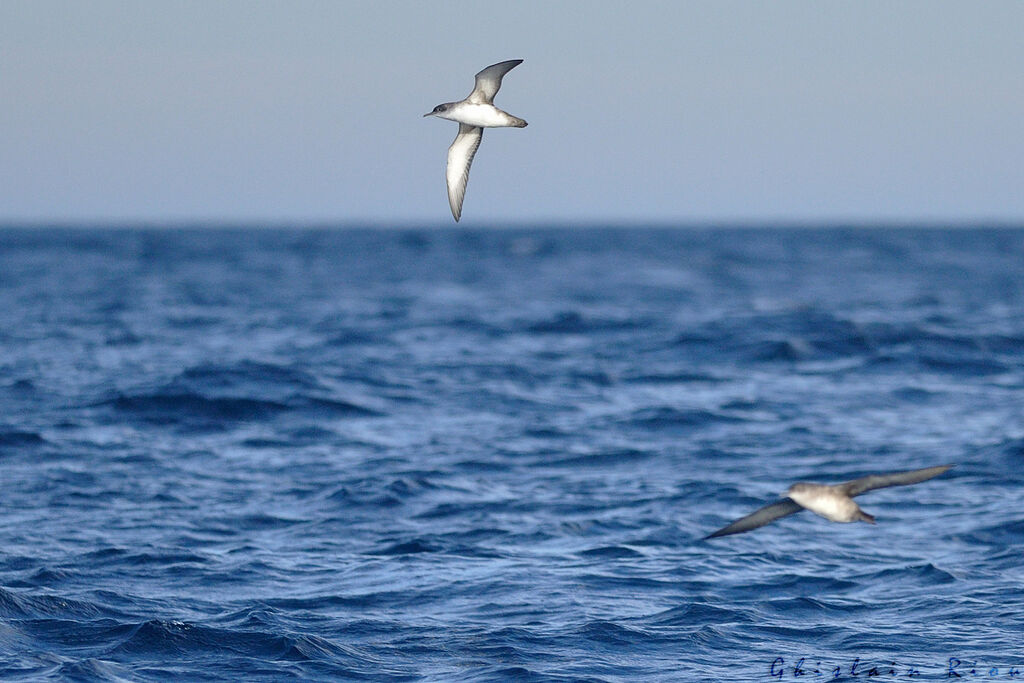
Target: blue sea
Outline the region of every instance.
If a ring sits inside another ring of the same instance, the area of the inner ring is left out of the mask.
[[[29,227],[0,229],[0,679],[18,681],[539,681],[1024,680],[1024,229],[839,228],[233,229],[68,229]],[[946,463],[957,467],[925,484],[870,492],[857,500],[878,524],[834,524],[806,511],[745,534],[704,541],[703,536],[775,499],[795,480],[831,482]]]

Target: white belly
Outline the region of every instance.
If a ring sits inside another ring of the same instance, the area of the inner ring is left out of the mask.
[[[514,125],[514,120],[506,113],[492,105],[480,104],[460,103],[449,112],[445,117],[469,125],[481,127],[509,127]]]
[[[808,491],[792,491],[788,494],[790,498],[803,507],[831,521],[838,522],[856,522],[858,507],[855,502],[848,497],[829,490],[827,486],[820,489]]]

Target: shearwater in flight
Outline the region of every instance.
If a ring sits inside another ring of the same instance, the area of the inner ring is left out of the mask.
[[[459,123],[459,131],[448,151],[446,177],[450,205],[454,219],[459,221],[471,164],[482,139],[482,128],[487,127],[527,127],[527,122],[493,106],[493,100],[501,85],[503,75],[522,62],[522,58],[494,64],[485,68],[475,75],[475,88],[463,101],[440,104],[423,116],[436,116]]]
[[[749,531],[760,527],[782,517],[807,509],[831,521],[840,522],[863,521],[874,524],[875,518],[862,510],[851,498],[872,490],[896,486],[903,486],[922,482],[942,474],[954,465],[949,464],[910,471],[871,475],[836,485],[801,482],[796,483],[788,488],[787,497],[766,506],[705,537],[704,540]]]

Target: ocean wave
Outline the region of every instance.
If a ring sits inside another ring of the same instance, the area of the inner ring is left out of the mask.
[[[2,430],[0,433],[0,449],[5,448],[16,449],[20,450],[28,447],[41,446],[47,443],[46,439],[38,432],[17,430]]]
[[[287,410],[287,406],[279,402],[246,398],[212,398],[194,393],[158,393],[121,395],[94,405],[98,407],[110,407],[137,419],[156,424],[171,424],[199,420],[204,420],[211,424],[222,424],[226,421],[254,420],[268,417]]]
[[[584,315],[577,311],[563,311],[550,318],[524,324],[523,330],[532,334],[585,334],[615,331],[616,332],[634,330],[643,325],[639,320],[627,319],[598,318]]]
[[[613,466],[633,466],[637,463],[657,456],[656,452],[627,448],[622,448],[550,459],[544,458],[542,465],[549,467],[565,467],[569,468],[585,466],[590,467]]]
[[[338,399],[296,395],[281,401],[243,397],[213,397],[193,392],[181,392],[172,390],[150,393],[124,394],[96,403],[93,407],[108,407],[129,418],[156,425],[171,425],[221,427],[227,423],[270,419],[285,413],[300,413],[316,418],[374,417],[381,413],[364,406]]]
[[[187,368],[181,372],[171,385],[193,385],[204,390],[230,390],[237,391],[245,389],[266,392],[282,386],[289,392],[300,390],[321,390],[324,386],[310,374],[302,370],[275,364],[244,360],[230,365],[203,364]]]
[[[1024,519],[1020,520],[1014,520],[982,528],[964,535],[964,540],[974,544],[979,544],[997,547],[1016,547],[1024,542]]]
[[[750,609],[739,606],[722,607],[702,602],[695,602],[666,609],[642,618],[643,623],[651,627],[666,627],[681,626],[688,627],[694,624],[709,623],[750,623],[755,622],[757,618]]]
[[[0,612],[6,619],[37,619],[56,618],[75,621],[88,621],[108,617],[120,617],[124,614],[91,602],[47,593],[13,591],[0,587]]]
[[[595,558],[612,560],[629,559],[637,559],[645,557],[643,553],[631,547],[615,545],[617,546],[601,546],[584,550],[578,552],[578,555],[585,558]]]
[[[702,409],[683,409],[672,407],[653,407],[636,410],[623,421],[631,426],[651,430],[675,430],[682,429],[686,430],[718,424],[742,422],[745,418],[736,414]]]

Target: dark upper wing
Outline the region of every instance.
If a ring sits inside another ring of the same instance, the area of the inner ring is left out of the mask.
[[[761,527],[779,518],[798,512],[804,508],[788,498],[785,498],[761,508],[756,511],[705,537],[704,540],[717,537],[744,532]]]
[[[871,490],[889,487],[909,485],[928,480],[941,474],[955,465],[949,464],[910,471],[873,475],[850,481],[839,485],[845,493],[851,496],[856,496]]]
[[[491,104],[501,85],[503,76],[514,67],[522,63],[523,59],[516,59],[502,62],[489,66],[477,73],[475,77],[475,88],[467,98],[471,103],[480,104]]]

